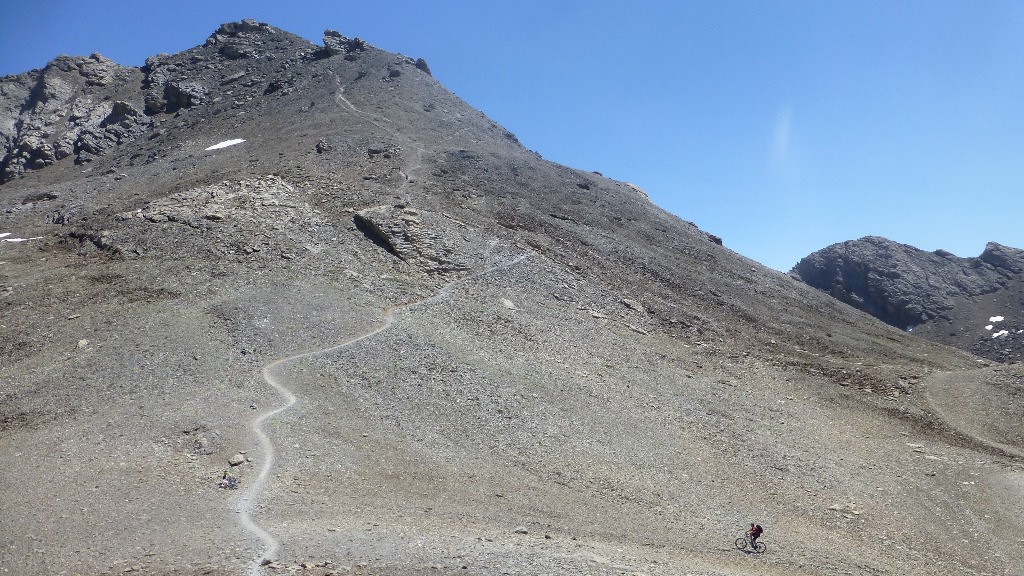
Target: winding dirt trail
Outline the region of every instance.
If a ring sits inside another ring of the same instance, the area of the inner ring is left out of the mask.
[[[276,368],[291,362],[333,352],[379,334],[393,325],[397,312],[437,300],[447,295],[457,286],[496,271],[508,268],[522,261],[528,256],[528,251],[511,260],[494,265],[472,275],[452,281],[427,298],[388,307],[384,312],[384,323],[370,331],[323,348],[302,352],[277,359],[262,368],[262,378],[283,397],[285,403],[273,409],[258,415],[250,423],[250,427],[259,440],[263,454],[263,464],[258,475],[239,497],[236,509],[241,527],[262,542],[263,550],[250,565],[247,574],[251,576],[260,576],[264,574],[262,567],[276,557],[281,545],[277,538],[253,519],[252,510],[256,500],[266,484],[276,461],[276,452],[274,443],[265,431],[265,425],[270,419],[294,406],[298,400],[296,396],[275,373]],[[486,251],[485,256],[498,242],[493,240]]]
[[[265,424],[275,416],[293,407],[299,400],[274,372],[277,368],[291,362],[333,352],[379,334],[392,326],[397,312],[440,299],[448,294],[457,286],[493,272],[510,267],[524,260],[530,252],[524,252],[512,260],[498,264],[466,277],[458,279],[443,286],[435,294],[423,299],[389,307],[384,312],[384,323],[365,333],[325,347],[298,353],[277,359],[262,368],[262,377],[284,399],[285,403],[273,409],[258,415],[250,422],[250,427],[258,438],[263,454],[263,464],[258,475],[238,498],[236,510],[242,529],[262,542],[263,550],[251,563],[246,573],[250,576],[264,576],[263,566],[276,557],[281,545],[277,538],[253,519],[252,512],[255,502],[267,483],[276,461],[276,452],[273,442],[265,431]],[[415,151],[401,171],[405,180],[394,192],[401,194],[417,179],[417,174],[422,167],[422,158],[427,151],[406,136],[400,139]],[[335,78],[337,85],[336,102],[346,107],[356,116],[386,132],[392,132],[393,128],[384,124],[394,124],[390,119],[362,111],[345,97],[345,87]],[[499,240],[491,240],[484,254],[485,260]],[[443,141],[448,141],[463,130],[447,136]]]

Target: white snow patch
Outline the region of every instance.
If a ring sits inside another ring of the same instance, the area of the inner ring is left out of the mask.
[[[989,322],[1000,322],[1004,320],[1004,316],[994,316],[989,318]]]
[[[7,238],[13,234],[9,232],[0,233],[0,241],[6,242],[17,243],[33,240],[42,239],[42,237],[37,237],[23,238],[19,237],[11,238]]]
[[[1009,333],[1007,330],[1002,330],[998,332],[997,332],[992,335],[992,338],[996,338],[1000,337],[1005,336]]]
[[[243,139],[231,139],[216,144],[209,147],[205,149],[207,151],[219,149],[227,147],[241,143],[246,141]]]
[[[985,329],[991,331],[994,326],[990,324],[985,326]]]

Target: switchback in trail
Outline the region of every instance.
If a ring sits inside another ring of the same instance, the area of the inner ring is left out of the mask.
[[[493,272],[510,267],[524,260],[529,254],[524,253],[511,260],[501,263],[469,276],[454,281],[444,286],[431,296],[423,299],[389,307],[384,312],[384,323],[370,331],[323,348],[302,352],[277,359],[262,368],[262,378],[282,396],[284,404],[258,415],[250,422],[250,426],[259,440],[263,453],[263,464],[258,475],[239,498],[237,510],[242,528],[260,540],[264,549],[254,560],[248,571],[249,576],[259,576],[263,574],[262,567],[274,559],[280,547],[280,541],[252,518],[252,509],[256,499],[265,486],[276,461],[276,452],[273,442],[265,431],[265,424],[273,417],[284,412],[296,404],[298,398],[275,373],[277,368],[291,362],[336,351],[381,333],[393,325],[397,312],[430,302],[448,295],[454,287]],[[493,240],[487,250],[493,249],[497,241]]]

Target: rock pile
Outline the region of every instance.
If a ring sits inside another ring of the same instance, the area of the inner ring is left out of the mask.
[[[353,60],[358,53],[366,50],[367,44],[362,40],[358,38],[350,39],[346,37],[334,30],[329,29],[324,31],[323,41],[324,47],[322,53],[324,57],[337,56],[342,56],[349,60]]]

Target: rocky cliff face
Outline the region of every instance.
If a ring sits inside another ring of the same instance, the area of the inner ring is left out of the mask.
[[[0,79],[0,183],[9,180],[27,171],[46,167],[66,158],[73,158],[76,163],[87,163],[113,146],[127,142],[139,136],[150,125],[150,121],[142,112],[143,106],[135,87],[142,77],[140,70],[120,66],[98,54],[87,57],[58,57],[41,70]]]
[[[96,53],[88,57],[59,56],[43,69],[0,79],[0,184],[31,170],[41,169],[69,157],[77,164],[87,164],[116,146],[138,138],[160,123],[161,116],[205,105],[207,113],[220,113],[227,107],[238,109],[261,94],[289,93],[296,80],[295,68],[310,60],[338,56],[351,61],[367,47],[360,39],[349,39],[330,29],[325,34],[325,45],[320,49],[297,37],[252,20],[223,24],[198,48],[176,55],[162,54],[149,58],[141,69],[121,66]]]
[[[1024,319],[1021,315],[1024,290],[1024,251],[990,242],[977,258],[960,258],[946,251],[927,252],[879,237],[867,237],[857,240],[836,244],[814,253],[801,260],[790,273],[794,277],[893,326],[997,360],[1019,361],[1024,351]]]

